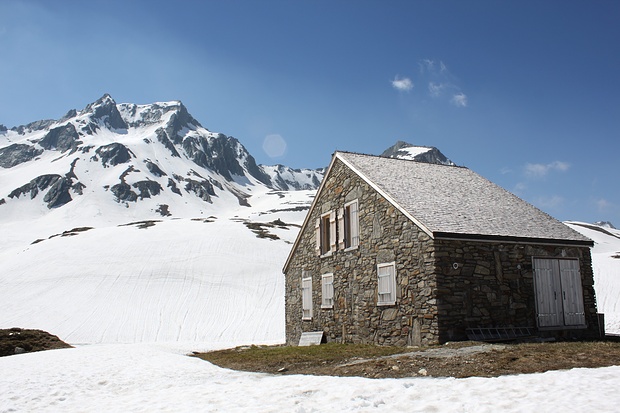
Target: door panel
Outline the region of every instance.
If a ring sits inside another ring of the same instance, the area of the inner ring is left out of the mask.
[[[583,294],[578,260],[559,260],[559,264],[562,287],[564,316],[565,325],[585,325],[585,316],[583,300]]]
[[[557,260],[547,259],[534,259],[535,277],[535,284],[538,318],[538,323],[540,327],[546,327],[563,325],[563,314],[560,283]]]

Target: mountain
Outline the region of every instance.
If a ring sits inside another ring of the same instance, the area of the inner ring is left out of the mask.
[[[401,141],[397,141],[395,144],[384,151],[381,156],[386,157],[411,160],[419,162],[441,164],[454,166],[455,164],[444,155],[435,147],[417,146]]]
[[[120,208],[140,211],[141,217],[158,216],[182,216],[195,215],[212,204],[223,208],[233,203],[248,207],[255,190],[311,190],[317,188],[322,178],[321,170],[294,169],[280,165],[274,166],[257,165],[254,159],[236,138],[219,133],[214,133],[205,128],[192,116],[181,102],[177,101],[140,105],[124,103],[118,105],[108,93],[80,111],[71,110],[59,120],[42,120],[11,128],[0,127],[0,171],[3,181],[0,197],[0,213],[6,216],[27,209],[39,214],[46,213],[41,208],[54,209],[76,204],[77,199],[90,203],[106,203],[112,201]]]

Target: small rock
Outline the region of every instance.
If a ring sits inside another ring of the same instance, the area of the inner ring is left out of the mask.
[[[14,352],[14,354],[21,354],[26,353],[26,350],[24,348],[20,347],[15,347]]]
[[[276,371],[280,373],[288,371],[288,368],[284,367],[281,368]]]
[[[425,368],[421,368],[418,372],[418,374],[423,376],[427,376],[428,374],[427,370]]]
[[[395,366],[392,366],[392,370],[397,371],[399,370],[399,367],[397,365],[393,365]]]

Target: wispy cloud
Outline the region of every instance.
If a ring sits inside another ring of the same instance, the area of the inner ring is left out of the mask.
[[[444,101],[449,103],[457,107],[464,108],[468,106],[468,98],[459,85],[457,79],[452,74],[445,63],[441,60],[425,59],[418,60],[419,74],[419,79],[418,83],[427,84],[428,96],[435,100]],[[392,83],[395,88],[400,89],[395,82],[402,80],[397,78]]]
[[[550,171],[566,172],[570,168],[570,164],[560,161],[556,161],[546,164],[542,164],[538,163],[534,164],[533,163],[529,163],[525,165],[525,173],[527,177],[533,178],[537,178],[546,176]]]
[[[444,84],[440,83],[436,83],[431,81],[428,85],[428,88],[430,96],[436,98],[440,97],[446,87]]]
[[[451,103],[458,107],[467,107],[468,102],[467,101],[467,97],[465,94],[461,93],[456,93],[451,99]]]
[[[400,91],[410,91],[414,86],[413,82],[409,78],[405,77],[401,78],[401,77],[396,76],[394,80],[391,81],[392,86],[396,89]]]
[[[612,204],[608,201],[605,199],[601,198],[601,199],[596,200],[596,205],[599,212],[605,212],[609,210],[611,208]]]
[[[536,205],[544,209],[548,208],[549,209],[556,209],[564,205],[565,201],[563,197],[555,195],[550,196],[542,196],[537,198],[535,202]]]

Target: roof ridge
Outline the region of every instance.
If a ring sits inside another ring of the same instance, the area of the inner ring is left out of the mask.
[[[357,152],[349,151],[337,150],[331,155],[333,156],[339,153],[343,154],[347,154],[363,156],[375,158],[385,159],[389,160],[407,162],[412,162],[418,164],[423,164],[441,166],[456,168],[469,169],[469,168],[465,166],[456,165],[449,165],[438,163],[425,162],[417,161],[413,159],[407,159],[391,157],[382,156],[380,155],[368,154]]]

